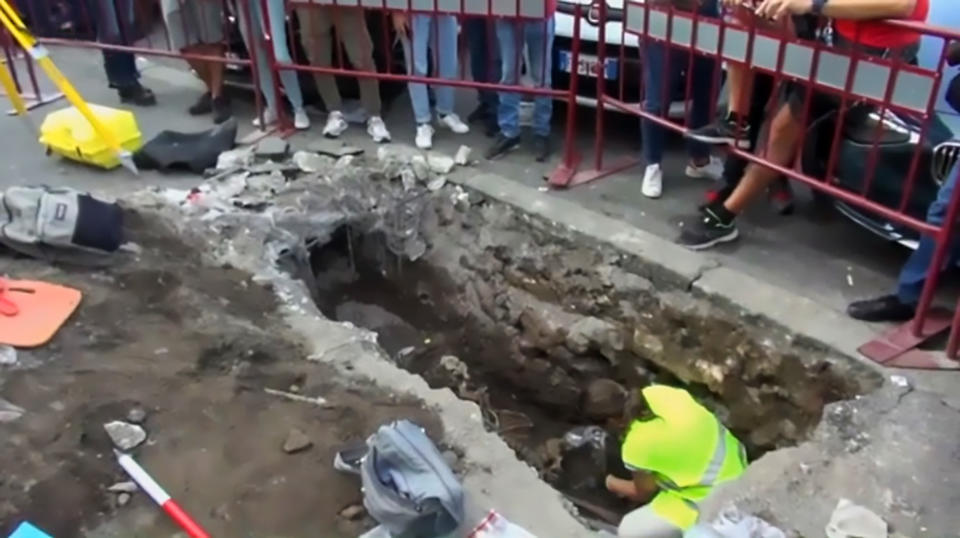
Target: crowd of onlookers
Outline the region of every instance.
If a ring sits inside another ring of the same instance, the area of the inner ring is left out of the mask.
[[[715,59],[698,54],[688,63],[688,51],[650,40],[641,49],[645,111],[663,115],[678,77],[690,76],[689,159],[685,175],[720,180],[722,187],[711,192],[695,218],[686,220],[677,242],[692,249],[703,249],[739,238],[736,219],[753,201],[767,193],[783,212],[793,207],[789,185],[777,171],[728,155],[724,161],[715,156],[712,146],[730,144],[788,168],[796,159],[804,123],[840,106],[837,98],[796,83],[775,84],[774,79],[735,62],[725,63],[730,100],[725,115],[715,122],[710,116],[717,94]],[[402,42],[408,74],[452,79],[458,76],[460,59],[469,56],[469,72],[475,81],[518,85],[523,72],[536,88],[550,88],[556,0],[547,0],[543,19],[474,18],[443,14],[393,12],[388,15],[392,33]],[[921,35],[883,20],[890,19],[927,20],[930,0],[658,0],[682,11],[696,12],[705,17],[725,17],[787,37],[826,41],[832,48],[915,63]],[[281,111],[288,111],[297,130],[310,127],[296,70],[270,70],[271,57],[281,64],[292,64],[285,0],[158,0],[171,45],[185,53],[222,58],[228,39],[224,32],[225,9],[235,15],[267,104],[256,124],[277,122]],[[456,134],[468,133],[472,123],[494,138],[486,156],[494,159],[521,146],[520,93],[479,90],[475,109],[463,120],[454,111],[454,87],[407,84],[416,123],[415,142],[422,149],[431,148],[437,126]],[[373,43],[363,10],[314,5],[295,7],[300,39],[310,65],[332,66],[338,48],[357,71],[376,71]],[[144,0],[49,0],[48,4],[91,13],[96,38],[107,43],[128,43],[124,28],[134,28],[135,5]],[[124,102],[148,106],[156,101],[152,92],[140,84],[132,54],[106,50],[104,60],[107,77]],[[217,123],[232,116],[224,90],[224,63],[190,60],[190,65],[208,89],[189,110],[191,114],[211,114]],[[900,294],[851,305],[851,314],[862,319],[899,319],[913,314],[924,272],[912,270],[912,284],[903,284]],[[664,190],[662,163],[665,129],[655,122],[644,120],[642,142],[646,164],[639,189],[647,197],[658,198]],[[316,87],[328,112],[322,134],[335,139],[349,128],[339,88],[333,75],[315,74]],[[392,139],[381,113],[380,86],[375,78],[359,76],[359,101],[365,114],[367,132],[377,143]],[[550,154],[551,97],[534,96],[531,145],[536,159],[543,162]],[[952,175],[944,186],[931,218],[942,215],[955,179]],[[927,266],[932,246],[923,242],[911,267]],[[462,41],[469,48],[466,55],[457,49]],[[272,35],[269,51],[262,34]],[[960,62],[960,47],[952,50]]]

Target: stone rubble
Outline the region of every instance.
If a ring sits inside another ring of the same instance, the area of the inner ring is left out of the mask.
[[[299,429],[293,428],[289,432],[282,446],[283,451],[288,454],[292,454],[309,449],[314,444],[305,433]]]
[[[22,408],[13,404],[5,399],[0,398],[0,424],[13,422],[21,418],[26,411]]]
[[[107,491],[114,493],[133,493],[138,492],[139,488],[135,482],[131,481],[123,481],[114,484],[108,487]]]
[[[121,421],[112,421],[104,424],[104,428],[114,445],[122,451],[129,451],[141,445],[147,438],[147,433],[143,428],[137,425]]]

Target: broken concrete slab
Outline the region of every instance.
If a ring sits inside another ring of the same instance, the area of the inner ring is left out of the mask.
[[[461,145],[456,153],[454,157],[454,161],[456,165],[461,166],[466,166],[470,164],[470,158],[472,150],[469,146]]]
[[[350,155],[360,155],[364,153],[364,149],[346,143],[341,141],[322,138],[310,142],[307,147],[308,150],[323,155],[329,156],[337,159],[343,156]]]
[[[137,425],[121,421],[113,421],[108,423],[104,424],[104,428],[110,438],[116,447],[123,451],[129,451],[141,445],[147,438],[147,433],[143,428]]]
[[[275,160],[279,160],[285,158],[289,151],[289,143],[285,140],[277,136],[267,136],[259,141],[256,145],[254,152],[257,157]]]
[[[5,399],[0,398],[0,423],[7,423],[15,421],[22,417],[26,411],[22,408],[13,404]]]
[[[436,174],[446,175],[450,173],[456,165],[454,159],[446,155],[434,152],[427,153],[427,163],[431,171]]]
[[[131,481],[123,481],[114,484],[108,487],[107,491],[115,493],[134,493],[139,490],[138,486],[135,482]]]
[[[301,171],[309,173],[314,173],[329,168],[330,164],[329,159],[324,157],[317,153],[306,151],[298,151],[293,154],[292,160]]]

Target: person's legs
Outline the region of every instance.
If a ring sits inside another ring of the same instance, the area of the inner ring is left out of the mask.
[[[792,113],[789,105],[783,105],[771,121],[769,139],[765,152],[765,158],[772,163],[785,166],[789,165],[796,153],[797,145],[803,127],[798,118]],[[723,207],[733,215],[739,215],[752,201],[760,196],[780,174],[764,166],[754,165],[749,165],[742,181],[728,199],[724,202]]]
[[[648,504],[625,515],[618,526],[617,538],[682,538],[683,530],[656,514],[651,505]]]
[[[103,50],[104,66],[109,85],[117,90],[121,101],[142,106],[149,106],[157,103],[153,92],[142,86],[139,81],[139,73],[133,53]],[[106,44],[127,45],[126,35],[133,30],[133,4],[125,0],[107,0],[102,2],[88,0],[88,14],[95,20],[98,41]]]
[[[435,18],[436,41],[430,43],[431,47],[436,47],[435,54],[437,58],[439,78],[453,80],[457,77],[458,62],[457,19],[451,15],[440,15]],[[451,86],[438,86],[433,89],[436,97],[436,106],[438,114],[442,117],[454,113],[454,105],[455,89]]]
[[[340,9],[336,22],[339,35],[351,64],[358,70],[376,72],[377,68],[373,56],[373,42],[368,29],[363,9]],[[359,78],[358,82],[361,104],[370,118],[380,118],[382,106],[380,95],[379,83],[376,79],[368,78]]]
[[[524,38],[527,48],[529,63],[529,73],[536,88],[552,88],[552,56],[555,27],[555,21],[553,17],[543,20],[529,21],[524,26]],[[535,96],[534,101],[533,130],[538,137],[548,137],[551,131],[551,124],[553,105],[553,98],[549,96]]]
[[[332,65],[332,42],[333,14],[330,8],[307,7],[297,9],[297,13],[301,26],[301,36],[308,61],[312,65],[320,67],[328,67]],[[342,99],[335,78],[331,75],[316,73],[314,77],[317,90],[321,97],[328,112],[342,112]]]
[[[407,68],[413,75],[425,77],[429,75],[429,43],[431,35],[431,28],[435,20],[434,16],[418,13],[411,17],[410,25],[412,34],[412,52],[411,65]],[[409,83],[408,87],[415,119],[418,125],[431,124],[432,114],[426,85],[421,83]]]
[[[929,273],[936,246],[936,242],[932,236],[923,235],[917,248],[910,256],[900,271],[896,293],[871,299],[853,302],[848,307],[847,312],[853,318],[870,322],[906,321],[913,317]],[[939,190],[936,198],[928,208],[926,219],[928,223],[938,226],[943,224],[955,188],[960,165],[956,165]],[[960,257],[960,238],[955,238],[941,271],[954,266]]]
[[[715,63],[713,59],[702,55],[695,55],[692,72],[688,76],[693,77],[690,84],[692,103],[688,120],[689,127],[693,129],[699,128],[710,123],[713,106],[716,101],[716,89],[719,85],[715,79]],[[693,165],[701,167],[710,163],[711,149],[708,145],[690,138],[688,142],[688,151]]]
[[[500,67],[495,43],[489,38],[490,30],[488,25],[489,19],[481,17],[468,17],[463,24],[469,51],[471,66],[471,76],[474,81],[483,83],[500,81]],[[478,100],[481,107],[494,113],[498,102],[496,92],[481,89],[478,93]]]
[[[669,95],[672,77],[665,81],[663,75],[666,64],[666,47],[660,42],[650,41],[643,46],[643,61],[644,93],[643,110],[651,114],[662,115],[664,108],[664,102],[663,95],[665,82],[667,86],[666,90]],[[642,146],[643,155],[647,166],[655,165],[659,166],[662,160],[664,130],[653,121],[643,120],[641,124]]]
[[[497,120],[499,131],[491,147],[485,155],[490,159],[495,159],[511,151],[519,146],[520,139],[519,108],[521,97],[517,92],[500,92],[497,113]],[[496,19],[495,26],[501,61],[501,84],[510,85],[519,85],[519,64],[523,50],[522,33],[522,23],[508,19]]]
[[[260,9],[258,7],[259,0],[239,0],[237,12],[239,26],[248,51],[254,60],[257,79],[267,104],[267,109],[264,113],[264,119],[267,124],[273,123],[276,119],[278,102],[272,72],[270,68],[268,55],[260,35],[262,26]],[[254,120],[255,124],[259,123],[259,118]]]
[[[898,282],[897,297],[905,304],[916,305],[919,301],[922,290],[935,247],[935,243],[930,236],[925,236],[918,247],[910,257],[901,272]],[[944,224],[949,204],[956,186],[957,178],[960,173],[960,163],[950,173],[938,192],[937,197],[928,209],[926,221],[933,225],[940,226]],[[953,245],[943,269],[954,265],[959,253],[957,247],[960,243],[960,239],[955,236]]]
[[[269,25],[272,40],[274,56],[278,63],[292,63],[292,58],[289,52],[286,25],[285,0],[267,0],[267,13],[261,15]],[[290,69],[281,69],[279,74],[286,96],[294,111],[296,128],[304,129],[310,126],[303,109],[303,99],[297,72]]]
[[[717,244],[734,240],[740,235],[733,221],[751,202],[763,194],[773,181],[780,177],[777,172],[763,166],[752,164],[748,167],[742,180],[724,202],[711,204],[703,208],[703,215],[685,225],[677,242],[694,250],[709,248]],[[794,157],[802,126],[791,110],[790,103],[784,103],[771,122],[769,140],[764,154],[765,159],[775,164],[787,166]]]
[[[497,19],[495,23],[497,38],[501,59],[501,84],[508,85],[519,85],[519,61],[521,57],[522,44],[519,40],[519,22],[507,19]],[[519,107],[521,96],[515,92],[500,92],[499,96],[498,117],[498,124],[502,134],[508,138],[516,138],[520,135],[519,116]]]
[[[530,21],[525,24],[524,32],[528,53],[530,73],[536,87],[541,88],[552,88],[552,63],[553,43],[555,31],[555,19],[551,17],[542,21]],[[534,101],[533,130],[534,134],[534,154],[536,162],[545,162],[551,152],[549,136],[551,131],[551,124],[553,105],[553,98],[549,96],[535,96]]]

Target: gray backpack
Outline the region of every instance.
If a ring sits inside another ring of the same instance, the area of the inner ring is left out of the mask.
[[[365,507],[369,514],[387,530],[393,538],[437,538],[448,534],[457,529],[464,519],[463,488],[442,456],[421,427],[407,420],[401,420],[381,427],[368,440],[368,450],[361,465],[361,474]]]
[[[92,263],[117,250],[123,241],[123,219],[122,210],[117,204],[105,202],[70,188],[43,187],[11,187],[2,193],[2,210],[0,214],[0,243],[22,254],[51,261],[71,261],[81,263]]]

